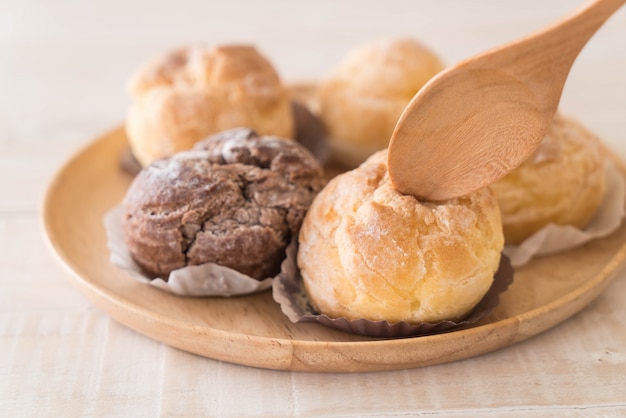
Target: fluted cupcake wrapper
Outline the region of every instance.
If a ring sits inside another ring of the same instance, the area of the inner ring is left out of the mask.
[[[294,323],[302,323],[313,322],[346,332],[372,337],[393,338],[417,336],[438,333],[474,323],[490,315],[499,303],[499,297],[509,286],[513,282],[514,272],[507,256],[502,255],[499,267],[494,276],[494,280],[491,287],[476,307],[462,321],[442,321],[435,323],[412,324],[405,322],[392,323],[385,321],[372,321],[365,319],[351,320],[344,318],[333,318],[315,311],[307,296],[297,264],[297,243],[291,243],[287,249],[287,255],[281,266],[281,273],[275,278],[272,288],[273,298],[280,306],[283,313]]]

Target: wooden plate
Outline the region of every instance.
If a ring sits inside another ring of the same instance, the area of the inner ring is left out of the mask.
[[[42,218],[49,244],[74,281],[97,306],[123,324],[151,338],[192,353],[224,361],[265,368],[305,371],[366,371],[410,368],[453,361],[481,354],[510,345],[546,330],[578,312],[603,291],[626,258],[626,225],[607,238],[597,240],[567,253],[537,259],[517,271],[514,284],[501,296],[501,303],[491,317],[468,328],[437,335],[391,340],[362,337],[331,330],[317,324],[292,324],[282,313],[269,292],[252,296],[231,298],[181,298],[136,282],[109,263],[102,218],[106,211],[120,202],[132,179],[117,166],[127,145],[122,128],[103,135],[77,154],[60,170],[50,185],[43,205]],[[617,161],[622,172],[626,173],[623,163]]]

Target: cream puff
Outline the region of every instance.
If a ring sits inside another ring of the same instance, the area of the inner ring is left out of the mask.
[[[240,45],[224,45],[211,48],[196,46],[176,50],[162,56],[140,68],[131,80],[129,86],[132,102],[126,118],[126,130],[132,153],[142,166],[146,166],[153,161],[190,148],[197,142],[214,133],[233,128],[244,127],[253,129],[260,134],[292,138],[294,133],[294,122],[289,94],[271,63],[252,46]]]
[[[418,42],[408,39],[396,39],[387,41],[380,41],[358,47],[350,51],[334,70],[319,83],[317,94],[320,116],[328,131],[332,157],[338,162],[351,167],[358,165],[376,151],[386,148],[399,117],[409,102],[417,92],[427,81],[444,68],[441,60],[430,50]]]
[[[407,322],[413,324],[461,319],[475,307],[490,288],[499,265],[504,242],[500,215],[496,195],[487,187],[463,197],[435,203],[420,201],[412,196],[402,194],[393,188],[387,172],[387,151],[379,151],[357,168],[332,179],[315,198],[300,229],[297,261],[308,298],[317,311],[333,318],[364,319],[372,321]]]
[[[193,149],[151,163],[136,176],[123,201],[123,225],[126,244],[133,258],[149,276],[167,279],[171,271],[191,265],[213,263],[233,269],[259,280],[276,275],[285,256],[285,248],[296,237],[305,214],[313,198],[323,185],[323,172],[315,157],[296,141],[270,136],[261,136],[248,129],[233,129],[214,135],[196,144]]]

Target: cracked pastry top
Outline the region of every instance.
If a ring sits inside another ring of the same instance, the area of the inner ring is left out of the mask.
[[[198,141],[223,130],[244,126],[253,129],[262,135],[273,135],[289,138],[293,137],[294,123],[288,92],[271,63],[252,46],[240,45],[222,45],[211,48],[196,46],[175,50],[160,57],[140,68],[130,81],[129,89],[132,100],[126,119],[126,130],[132,152],[142,167],[157,159],[169,156],[179,151],[189,149]]]
[[[386,151],[379,151],[360,166],[331,180],[314,200],[305,218],[300,233],[297,260],[308,297],[319,312],[334,318],[361,319],[380,321],[418,323],[462,319],[483,297],[490,287],[499,264],[504,239],[496,195],[487,187],[463,197],[435,203],[420,201],[412,196],[402,194],[393,188],[388,176]]]
[[[126,243],[135,261],[149,274],[167,279],[168,274],[174,269],[211,262],[231,268],[259,280],[276,275],[285,256],[285,248],[297,233],[310,203],[323,184],[323,174],[319,163],[304,147],[293,141],[276,137],[260,136],[250,129],[234,129],[214,135],[196,144],[195,148],[155,162],[143,169],[134,180],[123,201],[124,215],[123,223]]]

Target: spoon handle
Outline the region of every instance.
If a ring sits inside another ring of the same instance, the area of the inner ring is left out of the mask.
[[[578,54],[594,34],[612,14],[625,4],[626,0],[593,0],[569,15],[538,32],[520,40],[489,53],[501,53],[509,46],[517,44],[517,48],[507,48],[517,54],[508,61],[515,64],[508,67],[508,71],[523,81],[539,95],[549,95],[547,103],[556,110],[566,80],[570,69]],[[553,87],[560,86],[559,90]]]

